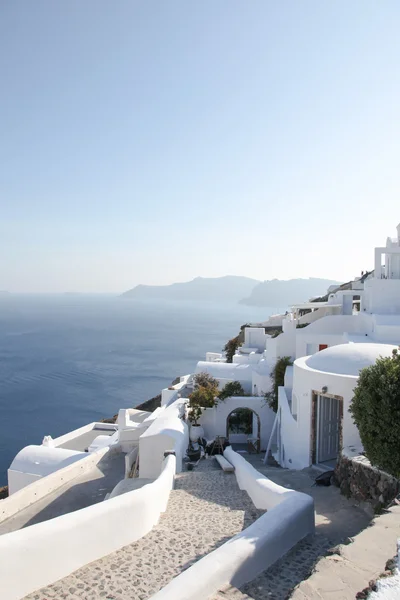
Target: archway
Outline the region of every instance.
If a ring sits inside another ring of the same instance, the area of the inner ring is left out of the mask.
[[[258,452],[260,451],[260,419],[258,414],[252,409],[245,407],[240,407],[233,410],[228,414],[226,422],[226,436],[231,444],[239,448],[248,449],[249,445],[249,440],[251,440],[255,450]]]

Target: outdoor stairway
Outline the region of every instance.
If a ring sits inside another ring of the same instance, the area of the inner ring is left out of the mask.
[[[205,555],[221,545],[261,516],[265,512],[256,509],[246,492],[239,490],[234,473],[224,473],[213,459],[201,460],[195,471],[188,471],[177,475],[174,489],[171,493],[167,509],[151,532],[138,541],[80,569],[63,579],[26,597],[32,600],[97,600],[101,597],[117,600],[146,600],[175,577]]]

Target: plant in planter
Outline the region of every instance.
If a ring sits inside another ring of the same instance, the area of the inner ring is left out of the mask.
[[[197,375],[194,379],[195,383],[195,390],[190,394],[188,407],[189,411],[188,418],[191,423],[190,436],[191,441],[196,441],[204,436],[204,429],[198,422],[204,408],[211,408],[217,405],[217,399],[216,397],[218,393],[217,381],[213,378],[200,379],[207,386],[201,385],[196,381]],[[202,376],[207,374],[198,374]]]

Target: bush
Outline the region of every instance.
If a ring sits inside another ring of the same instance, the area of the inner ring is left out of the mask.
[[[275,365],[273,370],[270,375],[272,380],[272,387],[270,391],[265,393],[265,398],[270,408],[275,412],[277,412],[278,406],[278,388],[284,385],[284,377],[287,366],[292,366],[293,362],[289,356],[285,356],[278,359]]]
[[[368,458],[372,464],[386,471],[399,479],[400,477],[400,356],[395,349],[391,358],[379,358],[374,365],[361,370],[359,378],[349,410],[359,431],[361,440]]]
[[[217,379],[205,372],[201,372],[193,376],[194,385],[195,389],[200,387],[210,389],[214,389],[218,390],[219,384]]]
[[[194,376],[194,391],[189,396],[189,401],[188,405],[189,411],[188,417],[191,423],[192,421],[195,426],[202,413],[202,409],[214,407],[217,403],[218,387],[218,380],[204,372]]]
[[[240,344],[239,335],[234,338],[230,339],[225,345],[223,350],[225,354],[226,358],[226,362],[231,363],[232,363],[233,357],[236,352],[237,348],[242,344]]]
[[[218,395],[219,400],[223,401],[228,398],[234,396],[243,396],[245,393],[243,388],[239,381],[233,381],[227,383]]]

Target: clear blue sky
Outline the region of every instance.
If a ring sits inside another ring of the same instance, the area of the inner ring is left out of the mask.
[[[400,2],[396,0],[277,1],[273,0],[3,0],[0,4],[0,288],[12,291],[123,291],[138,283],[168,283],[197,276],[246,275],[260,279],[320,276],[344,280],[373,265],[373,246],[382,245],[400,220]]]

